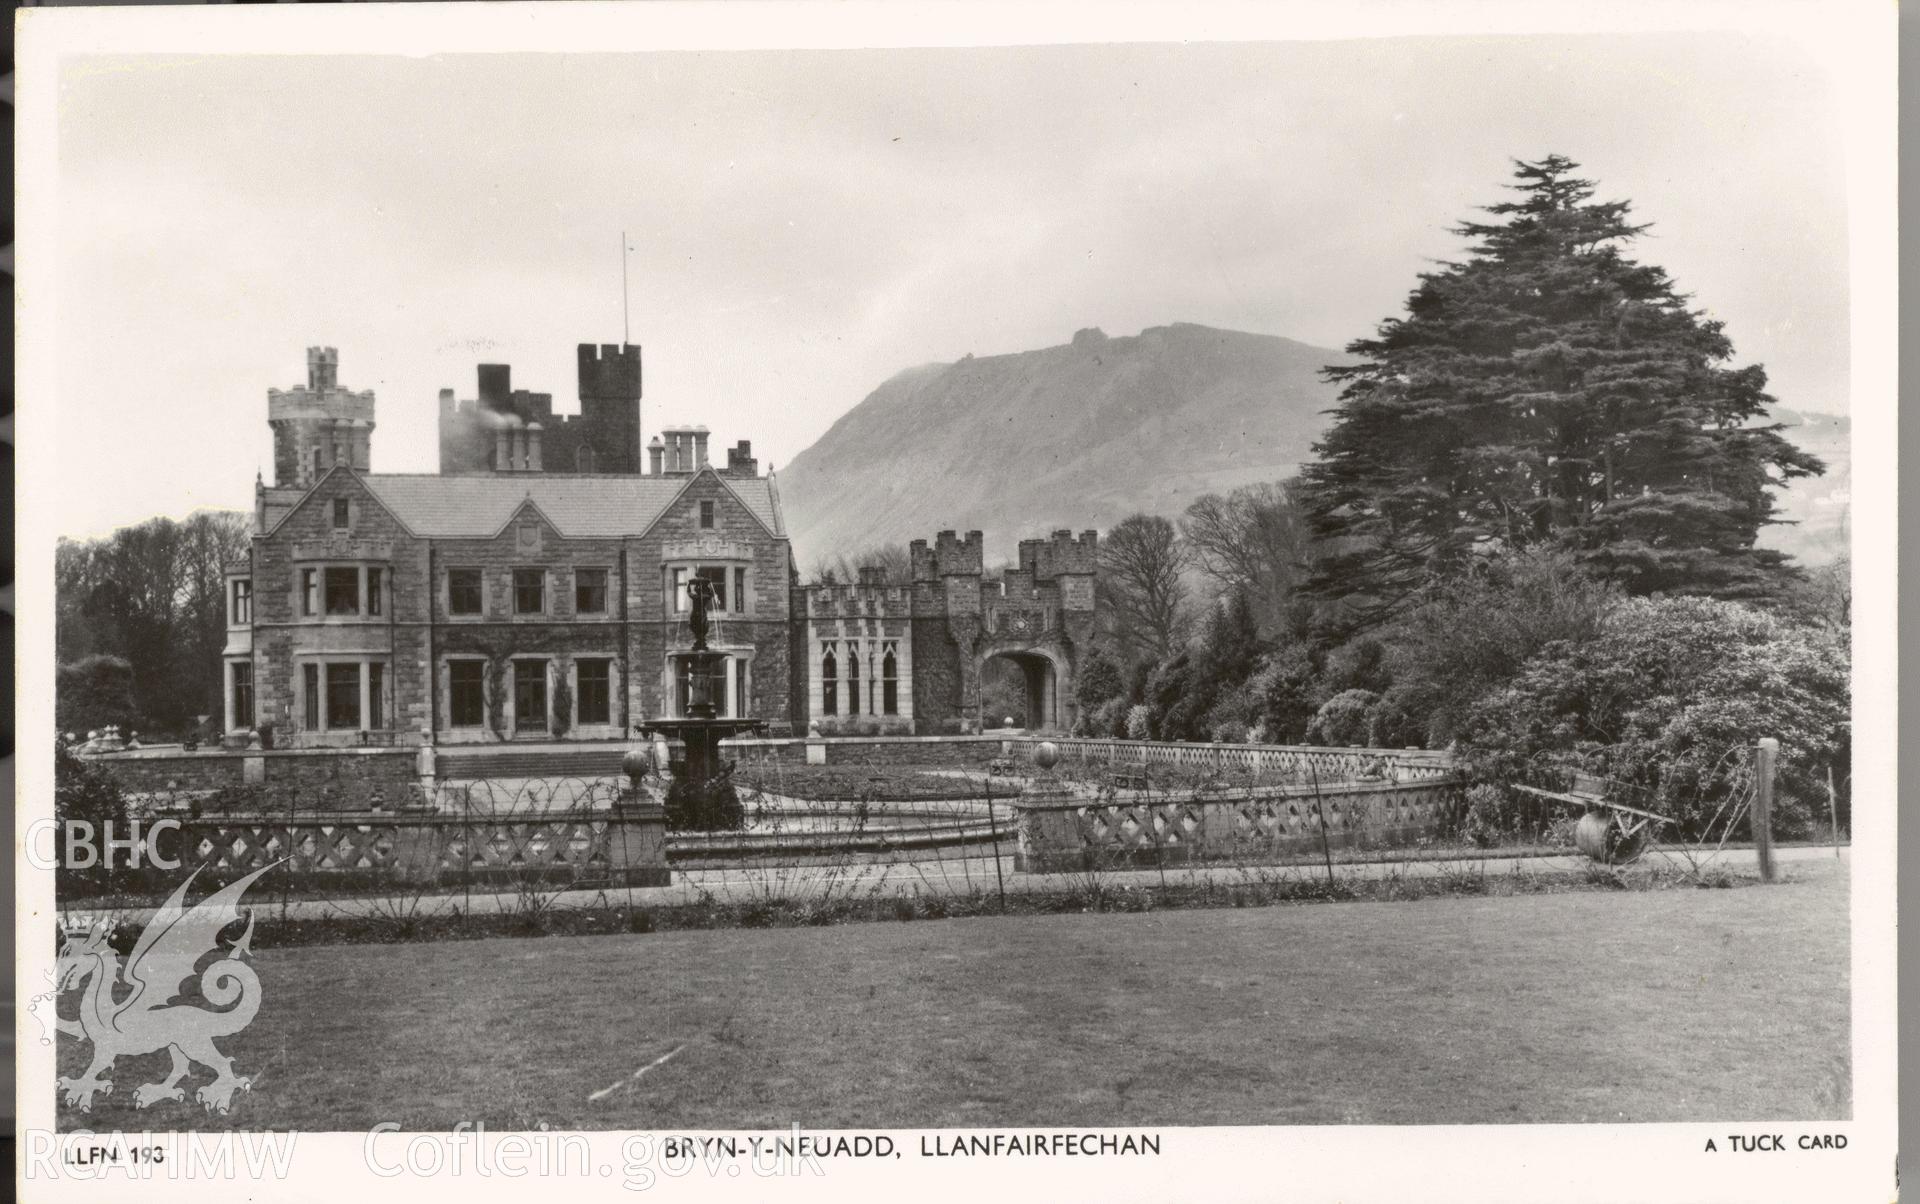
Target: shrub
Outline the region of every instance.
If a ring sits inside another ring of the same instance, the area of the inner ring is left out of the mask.
[[[1315,714],[1306,733],[1307,743],[1335,746],[1343,746],[1364,743],[1367,737],[1369,712],[1379,697],[1371,691],[1362,689],[1348,689],[1328,700]]]
[[[1391,683],[1387,660],[1387,649],[1380,639],[1363,635],[1336,649],[1327,657],[1323,685],[1329,692],[1337,694],[1353,690],[1359,690],[1377,694],[1384,692]]]
[[[1091,726],[1093,735],[1107,737],[1123,737],[1128,735],[1129,716],[1134,706],[1123,695],[1108,699],[1094,716]]]
[[[1193,655],[1184,649],[1154,667],[1147,680],[1144,697],[1148,716],[1146,739],[1177,740],[1191,738],[1199,717],[1211,703],[1211,684],[1193,672]]]
[[[1758,738],[1771,735],[1782,742],[1776,794],[1776,834],[1798,836],[1825,807],[1825,772],[1844,783],[1850,762],[1849,649],[1841,632],[1789,623],[1739,603],[1693,598],[1665,598],[1622,601],[1609,609],[1594,639],[1551,643],[1531,657],[1512,682],[1471,709],[1463,726],[1461,751],[1484,777],[1517,781],[1547,764],[1574,762],[1637,787],[1652,809],[1681,820],[1682,835],[1698,835],[1722,803],[1751,789],[1751,748]]]
[[[1495,785],[1484,783],[1471,787],[1467,792],[1461,823],[1461,835],[1477,847],[1492,847],[1518,832],[1521,817],[1518,809],[1512,805],[1512,792]]]
[[[1075,700],[1082,716],[1096,714],[1112,700],[1123,697],[1126,692],[1126,683],[1120,667],[1103,649],[1096,647],[1086,656],[1075,675]]]
[[[58,667],[56,682],[56,726],[61,730],[84,734],[88,730],[116,726],[124,732],[133,730],[140,725],[134,701],[132,665],[126,658],[108,655],[93,655]]]
[[[1124,733],[1127,738],[1137,740],[1149,739],[1151,732],[1151,708],[1145,704],[1135,704],[1127,710]]]
[[[1401,748],[1425,743],[1426,735],[1422,724],[1408,704],[1410,692],[1397,685],[1384,693],[1367,711],[1365,744],[1380,748]]]
[[[1297,645],[1269,652],[1244,688],[1250,713],[1263,729],[1267,739],[1276,743],[1302,743],[1318,708],[1313,664],[1305,649]]]
[[[1386,632],[1387,662],[1403,710],[1419,719],[1423,741],[1438,746],[1450,743],[1466,713],[1484,697],[1511,681],[1531,657],[1553,642],[1583,643],[1598,634],[1605,611],[1618,597],[1618,590],[1588,578],[1568,553],[1541,550],[1517,553],[1481,564],[1470,573],[1435,585],[1423,602]]]
[[[124,833],[127,808],[118,782],[109,770],[75,755],[64,745],[56,744],[54,808],[56,821],[63,829],[70,822],[83,821],[92,825],[96,835],[109,823],[120,833]],[[56,872],[56,893],[62,897],[105,889],[111,885],[113,869],[97,864],[91,868],[80,869],[63,867]]]

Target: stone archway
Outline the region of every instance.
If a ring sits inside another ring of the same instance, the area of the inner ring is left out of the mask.
[[[979,731],[997,725],[998,717],[985,715],[980,683],[987,665],[997,659],[1008,661],[1021,671],[1026,688],[1026,726],[1031,730],[1065,731],[1071,729],[1074,720],[1071,664],[1063,654],[1052,648],[1035,645],[989,646],[978,654],[972,667],[971,716]]]

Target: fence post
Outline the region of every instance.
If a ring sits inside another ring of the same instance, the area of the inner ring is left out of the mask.
[[[990,777],[987,786],[986,798],[989,818],[992,854],[994,859],[999,903],[1001,914],[1005,913],[1004,873],[1001,864],[1001,850],[994,810],[994,800]]]
[[[1335,886],[1334,870],[1331,862],[1327,820],[1325,814],[1325,804],[1321,794],[1317,777],[1317,768],[1309,758],[1308,765],[1312,779],[1323,849],[1327,877],[1330,889]]]
[[[1778,757],[1779,743],[1777,738],[1760,738],[1757,744],[1755,766],[1755,793],[1751,821],[1762,882],[1773,882],[1774,868],[1771,826],[1771,807],[1775,769]]]

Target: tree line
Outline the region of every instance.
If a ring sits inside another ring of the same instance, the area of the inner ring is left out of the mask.
[[[194,729],[205,714],[215,726],[223,713],[222,655],[227,619],[223,571],[228,564],[246,558],[250,535],[249,516],[236,511],[199,511],[182,522],[160,517],[95,540],[60,539],[55,551],[57,688],[56,725],[79,735],[111,724],[148,734],[179,735]]]

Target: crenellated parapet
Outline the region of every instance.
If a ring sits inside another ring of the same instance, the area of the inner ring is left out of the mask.
[[[1054,530],[1047,539],[1022,540],[1019,545],[1019,562],[1021,570],[1030,574],[1037,580],[1049,580],[1066,575],[1094,575],[1098,570],[1098,532],[1094,530],[1082,531],[1077,538],[1069,529]]]
[[[334,466],[347,466],[363,473],[370,470],[371,437],[375,424],[375,392],[342,388],[338,380],[339,354],[333,347],[307,347],[308,378],[305,386],[268,390],[268,421],[274,437],[274,474],[276,486],[307,488]]]

